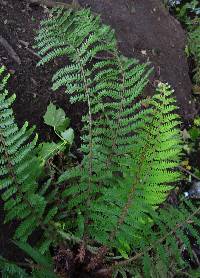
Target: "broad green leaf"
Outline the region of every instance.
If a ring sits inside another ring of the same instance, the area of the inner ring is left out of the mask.
[[[68,127],[70,123],[70,119],[68,118],[66,118],[60,125],[56,126],[56,130],[60,132],[61,132],[65,131],[67,127]]]
[[[70,122],[69,118],[67,118],[65,113],[63,109],[60,108],[56,109],[58,108],[52,103],[50,103],[47,108],[47,110],[44,116],[44,120],[45,124],[46,124],[53,127],[58,131],[62,132],[63,131],[69,126],[69,122]]]
[[[66,141],[71,145],[73,143],[74,137],[74,130],[71,128],[67,129],[66,131],[62,132],[61,133],[62,138]]]

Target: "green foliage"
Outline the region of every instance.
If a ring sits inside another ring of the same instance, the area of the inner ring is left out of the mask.
[[[131,273],[135,277],[173,277],[177,274],[181,274],[184,278],[184,273],[188,277],[187,271],[189,266],[187,261],[182,258],[182,251],[186,249],[191,259],[195,258],[192,249],[190,239],[191,236],[197,239],[197,244],[200,244],[200,236],[198,230],[200,223],[199,217],[200,211],[199,204],[193,205],[191,201],[183,201],[181,205],[177,208],[168,205],[168,206],[158,211],[149,211],[149,212],[155,224],[153,231],[149,224],[147,229],[141,231],[141,240],[138,247],[135,251],[135,255],[126,260],[122,260],[111,267],[115,268],[114,275],[122,273],[122,277],[127,277],[126,273]]]
[[[1,66],[0,71],[0,131],[0,181],[1,197],[4,201],[5,219],[5,223],[17,220],[19,224],[16,229],[14,238],[25,242],[32,233],[38,228],[42,228],[44,237],[40,247],[42,253],[46,252],[56,236],[54,233],[50,236],[52,229],[50,222],[56,218],[58,210],[57,206],[57,193],[59,188],[52,187],[52,177],[48,177],[47,183],[43,181],[42,188],[41,185],[40,176],[45,173],[44,169],[45,163],[41,163],[41,161],[47,162],[48,158],[52,157],[56,153],[56,147],[60,152],[67,143],[64,137],[61,143],[41,143],[38,148],[36,145],[37,137],[33,135],[33,128],[29,130],[26,122],[22,128],[18,128],[11,107],[16,95],[9,97],[6,88],[7,81],[9,76],[5,74],[5,68]],[[53,145],[55,149],[52,151]]]
[[[28,129],[28,125],[27,121],[20,130],[15,122],[12,109],[10,107],[15,98],[15,95],[8,97],[8,92],[5,88],[9,75],[3,76],[5,69],[1,66],[0,73],[1,77],[0,106],[0,151],[1,155],[0,168],[0,189],[4,191],[1,196],[5,203],[4,208],[6,212],[5,222],[11,221],[18,218],[21,222],[15,233],[15,237],[25,241],[30,234],[39,224],[46,205],[46,201],[36,193],[38,188],[37,180],[41,171],[39,163],[34,151],[37,140],[37,135],[32,140],[33,129]]]
[[[33,260],[32,269],[31,274],[32,272],[32,277],[43,278],[56,278],[57,276],[54,272],[53,266],[53,262],[51,257],[49,256],[45,256],[42,254],[36,249],[32,247],[28,244],[24,242],[15,242],[16,245],[28,255]],[[36,262],[36,266],[35,264]]]
[[[67,144],[72,145],[74,138],[74,132],[72,128],[67,129],[68,125],[69,127],[70,121],[68,117],[66,117],[64,110],[60,108],[56,109],[56,106],[51,103],[50,103],[47,108],[47,110],[44,116],[44,122],[48,125],[52,127],[53,127],[55,132],[58,136],[63,142],[63,144]]]
[[[200,138],[200,118],[198,117],[194,119],[194,122],[192,126],[188,131],[190,136],[192,140],[192,141],[196,142],[195,141]]]
[[[51,142],[45,142],[41,143],[38,147],[38,157],[42,162],[44,164],[51,158],[52,158],[57,154],[64,151],[65,149],[65,142],[61,141],[59,143]]]
[[[194,278],[198,278],[200,275],[200,268],[196,268],[198,269],[191,270],[189,273],[190,276],[188,277]]]
[[[48,261],[48,268],[44,257],[40,253],[45,253],[54,241],[56,237],[53,233],[53,228],[50,224],[57,214],[58,210],[56,200],[56,194],[59,189],[50,188],[52,184],[51,178],[41,186],[39,179],[44,170],[44,165],[41,164],[41,157],[46,161],[52,156],[52,143],[43,143],[38,147],[36,146],[37,136],[33,137],[33,128],[29,130],[26,122],[21,129],[17,127],[11,106],[15,99],[15,95],[9,97],[6,86],[9,76],[5,74],[5,68],[1,66],[0,71],[0,137],[0,150],[1,154],[0,163],[0,181],[1,197],[4,201],[5,219],[6,223],[14,220],[18,220],[19,224],[15,232],[14,238],[21,240],[16,244],[33,258],[33,260],[41,267],[32,269],[32,277],[56,277],[52,269],[53,264]],[[0,266],[2,277],[30,277],[23,269],[19,267],[13,262],[9,262],[1,257],[0,260]],[[40,252],[34,249],[25,242],[28,238],[38,227],[43,229],[43,236],[41,244],[39,244]],[[63,141],[66,143],[66,137],[62,142],[54,145],[62,150]]]
[[[68,126],[69,126],[70,122],[69,118],[67,117],[66,116],[64,110],[60,108],[57,109],[55,105],[52,103],[50,103],[47,108],[47,110],[44,116],[44,120],[45,124],[46,124],[52,127],[57,131],[61,131],[59,132],[65,131]]]
[[[13,263],[6,260],[0,256],[0,273],[2,278],[9,278],[7,277],[14,278],[27,278],[29,277],[25,270],[17,266],[17,264],[13,262]]]
[[[194,71],[194,82],[199,85],[200,85],[200,17],[199,19],[200,11],[200,2],[197,0],[192,0],[190,1],[183,1],[183,3],[179,3],[175,9],[174,12],[176,16],[179,20],[184,26],[188,32],[187,37],[186,53],[188,57],[189,56],[191,55],[195,61],[196,67]]]
[[[20,130],[15,123],[11,107],[13,98],[8,98],[5,88],[7,77],[1,80],[0,111],[1,115],[0,130],[0,150],[2,155],[0,172],[2,187],[5,191],[2,195],[5,202],[6,220],[19,219],[20,223],[15,237],[21,241],[16,244],[34,260],[30,265],[32,277],[52,277],[53,262],[43,253],[47,253],[50,246],[68,242],[81,245],[98,258],[99,247],[103,246],[106,251],[102,256],[105,262],[110,264],[104,272],[111,270],[113,274],[120,273],[125,278],[128,271],[135,277],[167,277],[173,261],[176,270],[186,267],[178,247],[180,243],[193,257],[187,230],[200,243],[200,239],[197,232],[199,208],[194,206],[191,202],[183,202],[179,208],[168,206],[157,209],[166,199],[174,184],[181,180],[181,176],[177,169],[180,163],[182,146],[179,127],[181,121],[175,112],[177,108],[173,96],[173,91],[168,84],[159,83],[154,96],[150,99],[142,99],[142,93],[147,83],[151,70],[148,64],[140,64],[134,59],[124,57],[119,53],[114,33],[108,26],[102,24],[99,17],[92,16],[90,10],[66,11],[55,9],[50,18],[42,22],[36,41],[42,59],[38,64],[43,65],[59,57],[66,58],[69,63],[57,71],[53,77],[53,90],[64,87],[72,103],[84,103],[86,111],[82,118],[83,125],[80,150],[83,155],[82,161],[73,165],[62,165],[62,171],[56,166],[51,168],[54,156],[65,150],[67,144],[71,146],[74,139],[73,129],[69,128],[69,120],[62,109],[50,104],[44,117],[45,123],[53,127],[61,142],[43,142],[36,148],[36,139],[32,139],[32,130],[28,130],[26,125]],[[38,226],[43,230],[43,236],[39,248],[34,248],[26,243],[29,236]],[[22,269],[2,258],[1,271],[13,271],[14,275],[27,275]],[[121,260],[117,263],[108,263],[116,258]],[[48,167],[53,171],[45,172]]]
[[[126,171],[123,179],[118,179],[113,185],[108,188],[104,189],[103,194],[97,201],[92,203],[91,208],[92,212],[91,214],[93,222],[90,226],[90,233],[99,241],[105,240],[103,244],[118,246],[123,249],[122,243],[134,246],[142,239],[141,235],[142,231],[148,222],[152,223],[146,213],[149,209],[147,205],[155,207],[165,200],[168,191],[173,187],[168,186],[180,178],[180,174],[172,169],[178,166],[178,159],[181,148],[181,144],[178,130],[176,127],[178,123],[177,115],[171,113],[175,108],[171,94],[171,90],[168,85],[160,84],[155,95],[152,99],[153,110],[151,116],[151,125],[144,125],[139,131],[135,144],[133,144],[132,155],[130,162],[125,158],[122,163],[130,163]],[[112,236],[109,235],[112,230]]]
[[[53,127],[56,134],[60,139],[61,140],[57,143],[53,142],[44,142],[39,145],[38,150],[38,156],[41,161],[42,161],[43,165],[47,162],[48,159],[52,158],[57,154],[61,152],[63,152],[71,146],[74,140],[74,132],[72,128],[68,128],[70,123],[70,119],[66,116],[64,110],[60,108],[57,109],[55,105],[51,103],[47,106],[47,110],[44,116],[44,123],[52,127]]]
[[[22,268],[18,266],[19,262],[18,263],[14,262],[10,262],[1,257],[0,258],[0,272],[2,276],[2,278],[34,278],[54,278],[58,277],[54,272],[53,266],[53,262],[51,258],[43,255],[36,249],[31,247],[29,244],[22,242],[15,242],[15,244],[29,256],[33,261],[28,263],[27,265],[27,269],[30,274],[26,274],[28,273]]]
[[[66,55],[70,60],[70,65],[60,69],[53,77],[53,89],[55,90],[64,85],[66,88],[66,92],[70,94],[72,103],[82,101],[88,106],[88,113],[82,117],[84,126],[81,150],[84,155],[83,161],[80,166],[68,171],[61,176],[59,182],[75,177],[75,182],[71,182],[71,186],[64,190],[62,197],[68,197],[68,204],[69,214],[73,208],[77,211],[77,221],[73,225],[80,227],[80,215],[85,218],[81,226],[85,224],[87,217],[86,215],[89,211],[90,201],[99,191],[99,193],[112,182],[114,171],[118,171],[120,158],[128,153],[132,147],[133,138],[128,138],[128,134],[135,131],[135,126],[143,124],[140,118],[149,111],[134,116],[134,111],[140,109],[142,102],[138,102],[133,108],[132,104],[140,94],[148,81],[147,78],[148,74],[147,65],[138,65],[134,59],[128,59],[118,54],[116,47],[116,41],[112,30],[107,26],[101,26],[99,17],[94,17],[89,10],[83,10],[75,13],[71,11],[64,12],[60,17],[60,9],[53,17],[42,23],[42,27],[37,38],[37,44],[40,49],[39,53],[43,57],[39,64],[43,64],[54,59],[53,58]],[[91,63],[92,59],[104,52],[109,54],[111,53],[112,57]]]
[[[190,26],[188,36],[188,46],[190,54],[193,55],[196,65],[194,80],[196,84],[200,85],[200,20],[198,19],[197,19],[195,24]]]
[[[148,81],[149,70],[146,64],[139,65],[136,60],[123,57],[116,48],[116,40],[111,29],[101,23],[99,17],[94,17],[89,10],[83,10],[76,12],[70,10],[65,12],[57,10],[50,19],[42,22],[36,41],[42,60],[38,63],[42,65],[58,57],[66,56],[69,60],[69,65],[59,69],[53,76],[53,89],[56,90],[62,86],[66,87],[66,93],[71,94],[71,103],[83,101],[89,109],[82,119],[84,125],[81,150],[84,155],[81,165],[65,172],[59,179],[59,183],[69,181],[70,185],[63,192],[62,196],[68,198],[68,213],[76,211],[77,215],[73,223],[69,223],[68,230],[72,227],[78,230],[77,235],[87,234],[98,242],[117,248],[120,252],[125,253],[140,239],[140,230],[144,228],[145,224],[151,222],[147,214],[148,206],[156,207],[165,200],[173,182],[179,180],[180,174],[173,170],[178,165],[181,146],[178,128],[179,120],[177,115],[173,113],[176,108],[172,96],[172,91],[168,85],[160,84],[155,95],[151,101],[137,101]],[[100,56],[104,53],[105,57],[97,60],[96,55]],[[148,107],[143,109],[143,105]]]
[[[187,2],[180,5],[176,7],[175,11],[176,13],[177,18],[182,22],[184,23],[188,23],[189,19],[189,14],[193,13],[197,15],[200,13],[199,1],[197,0],[190,0],[192,1],[187,1]]]
[[[185,25],[188,32],[187,39],[187,45],[186,47],[187,55],[191,55],[194,59],[195,61],[196,67],[194,71],[194,82],[199,85],[200,85],[200,22],[199,18],[200,10],[199,1],[195,0],[183,4],[180,8],[178,6],[176,9],[176,17]]]

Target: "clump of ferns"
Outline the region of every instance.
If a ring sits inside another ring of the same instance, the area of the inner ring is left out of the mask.
[[[80,167],[68,171],[60,177],[59,182],[70,181],[75,177],[80,177],[79,181],[66,189],[62,194],[69,198],[69,210],[77,208],[77,222],[74,223],[78,231],[77,235],[84,237],[85,233],[101,243],[116,248],[122,252],[130,248],[129,244],[137,242],[137,238],[146,223],[151,223],[145,209],[147,204],[155,207],[164,201],[170,188],[162,183],[171,183],[179,180],[179,173],[170,170],[178,166],[181,147],[178,129],[174,128],[180,123],[177,115],[170,113],[175,110],[174,101],[170,96],[172,92],[168,86],[160,84],[157,93],[151,103],[151,109],[141,109],[142,103],[138,98],[146,84],[149,72],[146,65],[138,65],[135,60],[126,58],[120,55],[117,50],[117,44],[112,30],[106,26],[102,26],[98,17],[94,17],[88,10],[75,12],[69,11],[63,14],[61,10],[56,12],[54,17],[42,23],[42,27],[37,38],[37,45],[40,50],[39,54],[44,57],[39,64],[43,64],[52,60],[57,57],[67,56],[71,62],[69,66],[60,69],[53,77],[53,89],[56,90],[62,86],[66,86],[66,92],[70,94],[72,103],[79,101],[85,102],[88,107],[88,114],[83,116],[84,130],[83,144],[81,149],[85,156]],[[99,62],[98,56],[103,57]],[[136,234],[134,238],[132,230]]]
[[[81,150],[83,157],[81,163],[65,170],[56,181],[50,179],[42,187],[38,182],[37,157],[33,151],[37,139],[25,145],[28,135],[26,126],[20,131],[14,123],[10,102],[6,100],[7,92],[3,90],[1,117],[3,121],[0,127],[0,140],[2,157],[1,164],[1,186],[5,191],[4,195],[6,215],[6,220],[20,219],[21,223],[16,232],[16,238],[25,241],[39,225],[44,231],[43,242],[39,249],[41,253],[48,253],[49,247],[58,245],[58,241],[80,244],[80,250],[90,250],[91,258],[87,266],[87,271],[96,271],[102,262],[109,265],[97,272],[108,275],[120,273],[125,276],[128,271],[139,277],[155,277],[163,266],[163,277],[168,277],[171,262],[176,261],[176,270],[184,270],[186,263],[182,258],[179,248],[180,243],[186,247],[192,256],[192,249],[186,232],[186,228],[199,243],[198,227],[199,223],[198,217],[199,211],[198,204],[193,205],[190,201],[184,201],[177,209],[171,206],[161,209],[157,209],[166,199],[170,191],[181,178],[178,168],[180,162],[182,146],[179,129],[180,119],[176,112],[175,100],[172,96],[173,91],[168,84],[159,83],[154,96],[150,99],[141,100],[141,96],[151,71],[148,64],[139,64],[135,59],[123,57],[117,50],[117,44],[113,30],[101,23],[100,18],[92,15],[90,10],[66,11],[55,9],[50,18],[42,22],[36,40],[36,44],[42,59],[38,64],[42,65],[59,57],[68,57],[69,64],[59,69],[53,76],[53,91],[63,87],[70,96],[71,103],[83,102],[88,109],[82,118],[83,125]],[[54,202],[57,197],[62,200],[61,204]],[[21,156],[22,149],[26,155]],[[52,234],[58,235],[52,238]]]
[[[174,168],[178,166],[181,147],[181,142],[178,129],[179,119],[177,115],[170,113],[175,110],[174,99],[170,97],[172,92],[169,86],[161,83],[158,87],[157,92],[150,102],[145,105],[149,108],[143,109],[144,101],[137,100],[147,83],[150,71],[147,64],[138,64],[135,59],[128,59],[120,54],[117,49],[117,43],[113,31],[107,26],[101,24],[99,17],[94,17],[88,9],[75,12],[70,10],[63,13],[59,9],[52,18],[42,22],[42,26],[36,39],[39,52],[42,58],[39,64],[44,64],[58,57],[66,56],[71,63],[58,71],[53,77],[53,89],[56,90],[62,86],[66,87],[66,92],[71,95],[71,103],[80,101],[85,102],[89,110],[82,120],[84,125],[81,150],[84,155],[81,165],[72,169],[67,170],[59,179],[59,183],[76,180],[64,190],[63,196],[69,198],[68,204],[69,210],[77,210],[77,219],[74,223],[77,227],[77,235],[82,236],[86,232],[97,241],[120,248],[124,240],[133,243],[136,238],[132,234],[130,227],[132,225],[133,230],[143,229],[143,224],[149,221],[144,207],[148,204],[155,208],[166,199],[167,193],[171,188],[168,184],[178,180],[180,175]],[[104,55],[100,60],[95,58]]]

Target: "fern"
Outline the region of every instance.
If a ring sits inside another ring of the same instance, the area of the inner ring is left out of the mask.
[[[141,106],[141,102],[131,109],[132,103],[141,92],[146,84],[148,73],[146,70],[147,65],[136,65],[136,61],[132,59],[128,60],[117,53],[116,48],[116,41],[110,28],[101,24],[99,18],[92,16],[89,10],[83,10],[75,13],[71,11],[66,12],[58,11],[54,17],[48,20],[43,22],[37,38],[37,45],[40,50],[39,52],[43,57],[39,64],[43,64],[57,57],[65,55],[70,59],[71,63],[70,65],[60,69],[53,77],[53,89],[55,90],[64,85],[67,92],[72,95],[71,100],[72,103],[80,101],[85,102],[88,107],[88,113],[83,116],[84,132],[82,150],[84,157],[81,166],[66,172],[60,177],[59,182],[75,177],[82,179],[79,180],[63,192],[63,197],[69,197],[68,206],[70,210],[77,206],[82,214],[86,210],[85,201],[88,207],[91,199],[105,186],[108,188],[114,169],[118,170],[118,156],[122,155],[126,152],[125,148],[130,149],[130,144],[122,141],[128,133],[132,132],[133,128],[125,129],[126,126],[135,121],[134,117],[130,115]],[[95,62],[95,56],[104,54],[109,57]],[[117,136],[120,132],[124,133],[123,139]],[[121,95],[126,93],[126,98],[122,99]],[[119,128],[122,120],[124,127]],[[135,89],[134,94],[131,88]],[[126,77],[124,71],[127,71]],[[119,81],[123,78],[123,82]]]
[[[56,196],[58,189],[51,188],[52,184],[51,177],[47,182],[43,182],[42,188],[39,184],[39,177],[43,170],[42,165],[37,155],[37,134],[32,140],[34,128],[28,129],[28,123],[26,122],[21,129],[17,127],[11,106],[15,98],[15,94],[9,97],[6,86],[9,76],[5,74],[5,68],[1,66],[0,71],[0,154],[0,183],[1,197],[4,201],[5,219],[5,224],[14,220],[18,220],[18,225],[16,229],[14,238],[19,239],[26,242],[28,238],[38,227],[43,229],[43,241],[40,247],[40,251],[43,253],[47,251],[50,245],[57,236],[50,236],[52,229],[51,221],[55,218],[55,222],[58,210],[56,202]],[[52,195],[55,198],[52,202]]]
[[[151,72],[149,64],[140,64],[134,59],[125,57],[119,53],[114,33],[108,26],[102,24],[99,17],[92,16],[90,10],[68,11],[54,9],[50,18],[42,22],[35,42],[42,58],[38,65],[43,65],[59,57],[67,59],[68,65],[60,68],[53,76],[53,91],[64,87],[72,103],[83,102],[88,109],[82,118],[83,126],[81,151],[84,157],[80,164],[70,167],[66,165],[67,170],[59,176],[56,184],[53,176],[45,182],[40,180],[40,174],[43,169],[45,161],[38,160],[37,135],[34,139],[33,129],[28,129],[27,122],[21,129],[16,125],[11,106],[16,96],[9,97],[6,88],[8,76],[4,74],[4,67],[0,71],[0,76],[4,75],[0,83],[0,150],[1,154],[0,167],[0,185],[3,190],[2,197],[5,202],[6,221],[19,220],[20,224],[14,237],[21,240],[16,244],[34,260],[27,268],[32,277],[55,277],[53,270],[53,262],[43,255],[50,247],[67,241],[73,244],[80,244],[98,258],[98,247],[103,245],[102,258],[110,265],[106,268],[99,270],[99,274],[112,272],[114,276],[120,275],[125,278],[129,272],[134,277],[168,277],[170,267],[175,264],[175,270],[184,270],[187,265],[181,257],[180,247],[187,249],[192,259],[193,253],[189,238],[189,233],[200,243],[198,231],[199,222],[198,218],[199,208],[187,201],[177,209],[170,206],[158,210],[159,205],[164,202],[175,183],[182,178],[177,168],[180,162],[182,145],[179,133],[180,118],[175,112],[177,108],[173,96],[173,91],[168,84],[159,83],[154,96],[150,99],[142,99],[142,93]],[[30,277],[23,269],[1,258],[0,267],[2,274],[12,277]],[[26,243],[30,234],[39,226],[44,232],[39,248],[34,248]],[[96,269],[95,261],[89,261],[90,268]],[[120,261],[112,265],[111,261],[116,259],[115,254]]]
[[[29,256],[33,261],[26,264],[23,264],[26,266],[27,270],[26,272],[22,267],[18,266],[22,263],[11,262],[1,257],[0,258],[0,272],[2,276],[2,278],[26,278],[30,277],[34,278],[54,278],[59,277],[54,273],[53,266],[53,262],[50,257],[45,256],[41,254],[38,250],[32,247],[28,244],[23,242],[15,242],[15,244]],[[31,272],[31,277],[30,274],[27,274]]]
[[[107,245],[116,246],[120,249],[128,245],[136,246],[137,242],[142,239],[141,234],[142,230],[145,229],[144,224],[151,222],[147,213],[149,210],[149,205],[155,208],[166,199],[167,193],[172,187],[168,185],[180,179],[180,173],[174,170],[179,164],[179,157],[181,149],[181,142],[178,129],[176,128],[179,123],[178,116],[172,112],[177,108],[173,105],[174,99],[171,97],[172,91],[169,86],[160,83],[156,93],[151,101],[152,106],[152,110],[149,116],[150,122],[146,122],[138,131],[138,133],[135,137],[135,142],[132,146],[132,153],[129,160],[125,159],[121,161],[122,164],[121,169],[123,169],[123,163],[129,163],[129,167],[124,174],[123,180],[118,178],[118,182],[109,188],[104,189],[103,195],[91,204],[91,217],[93,221],[90,227],[90,233],[97,241],[102,242]]]
[[[31,274],[32,272],[32,277],[43,278],[56,278],[57,276],[54,272],[53,266],[54,267],[52,259],[50,256],[44,256],[44,255],[40,253],[40,251],[26,243],[22,242],[15,242],[16,245],[28,255],[29,255],[32,260],[33,260],[32,269]]]
[[[68,226],[79,230],[77,235],[82,236],[86,233],[100,243],[113,246],[122,249],[124,244],[133,244],[134,238],[138,238],[138,230],[144,228],[140,224],[148,223],[149,219],[146,214],[148,205],[156,207],[164,201],[171,187],[166,185],[178,180],[179,174],[171,170],[179,164],[180,141],[176,127],[179,122],[177,115],[171,113],[176,107],[171,103],[175,101],[170,98],[172,92],[168,86],[160,85],[156,95],[150,103],[138,100],[148,80],[149,70],[147,64],[138,64],[136,60],[124,57],[118,52],[113,31],[108,27],[101,24],[99,17],[94,17],[89,10],[82,10],[77,12],[57,10],[52,17],[41,24],[41,28],[36,39],[36,43],[42,58],[39,64],[42,65],[58,57],[66,56],[69,60],[69,65],[58,70],[53,77],[53,89],[57,90],[63,85],[66,89],[66,93],[71,94],[71,103],[82,101],[87,104],[88,110],[82,119],[84,125],[81,150],[84,155],[81,165],[66,172],[59,178],[59,183],[69,181],[70,185],[64,191],[62,196],[68,198],[68,208],[69,214],[74,208],[77,212],[77,217],[74,224]],[[142,109],[144,103],[150,106],[146,109]],[[117,230],[121,227],[121,232]],[[133,229],[135,234],[133,238]]]
[[[16,265],[16,263],[8,261],[0,256],[0,273],[2,278],[9,278],[7,277],[14,278],[18,278],[16,277],[23,278],[28,278],[28,276],[24,269],[21,268]]]
[[[181,273],[182,277],[187,274],[189,266],[188,262],[183,259],[182,254],[183,250],[188,250],[191,259],[194,259],[194,253],[191,246],[190,237],[193,236],[198,244],[200,243],[200,236],[198,230],[200,223],[199,219],[200,209],[198,205],[194,205],[191,201],[183,201],[178,209],[168,205],[166,208],[150,213],[156,225],[153,229],[149,226],[149,230],[141,231],[141,240],[137,250],[135,248],[135,255],[127,260],[121,261],[112,266],[113,274],[114,275],[121,273],[126,277],[130,273],[139,277],[171,277],[170,274],[174,276],[176,274]]]
[[[5,203],[4,208],[6,212],[5,222],[11,221],[15,219],[21,220],[21,224],[17,229],[15,234],[17,238],[23,238],[25,241],[29,234],[38,226],[38,221],[44,210],[45,206],[45,202],[42,197],[39,196],[35,193],[38,187],[37,180],[40,169],[36,156],[33,155],[34,150],[37,140],[37,135],[32,141],[30,138],[33,133],[33,129],[28,129],[27,121],[20,130],[15,123],[12,109],[10,107],[15,98],[15,95],[8,97],[8,92],[5,88],[9,76],[5,75],[1,80],[0,89],[0,116],[1,120],[0,125],[0,150],[1,154],[0,179],[0,189],[5,191],[1,196]],[[5,70],[2,66],[0,71],[1,77]]]

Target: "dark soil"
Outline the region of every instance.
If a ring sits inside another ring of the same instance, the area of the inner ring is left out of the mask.
[[[180,107],[180,113],[185,121],[187,121],[194,117],[195,111],[193,103],[191,99],[191,82],[189,76],[189,71],[186,57],[184,52],[185,44],[185,34],[179,22],[171,16],[163,7],[160,0],[80,0],[79,2],[84,6],[90,6],[93,11],[102,15],[103,21],[111,25],[116,31],[120,50],[125,55],[138,58],[141,61],[151,61],[155,70],[145,94],[152,95],[155,88],[156,80],[166,81],[173,86],[178,103]],[[17,99],[14,106],[17,122],[22,125],[25,120],[29,121],[30,125],[36,125],[40,138],[47,140],[52,137],[51,131],[43,122],[43,116],[50,101],[55,103],[62,107],[71,119],[71,124],[74,129],[76,134],[76,138],[80,138],[80,133],[81,125],[80,121],[84,106],[70,106],[67,96],[63,92],[53,93],[51,89],[51,77],[56,68],[56,63],[52,64],[50,67],[36,68],[38,57],[34,53],[32,47],[34,40],[35,30],[38,28],[40,20],[46,16],[46,9],[37,5],[29,5],[27,0],[0,0],[0,35],[7,41],[17,54],[20,60],[13,59],[6,48],[4,48],[0,42],[0,64],[6,65],[9,72],[13,74],[9,86],[10,91],[17,93]],[[9,241],[15,228],[15,224],[7,225],[0,224],[0,254],[9,258],[16,259],[18,254],[15,251]],[[0,201],[0,223],[3,223],[3,205]],[[75,142],[79,145],[79,139]]]
[[[180,24],[175,18],[171,16],[161,3],[161,0],[100,0],[96,1],[92,0],[80,0],[80,4],[91,6],[92,10],[100,14],[105,22],[113,27],[116,31],[119,47],[123,54],[130,57],[135,57],[142,61],[150,61],[154,67],[154,73],[151,79],[150,85],[147,89],[147,94],[153,94],[155,81],[160,80],[168,83],[175,89],[175,93],[180,109],[180,113],[186,121],[187,120],[193,118],[195,111],[193,103],[191,101],[191,88],[192,88],[186,56],[184,51],[186,40],[185,32],[182,28]]]

